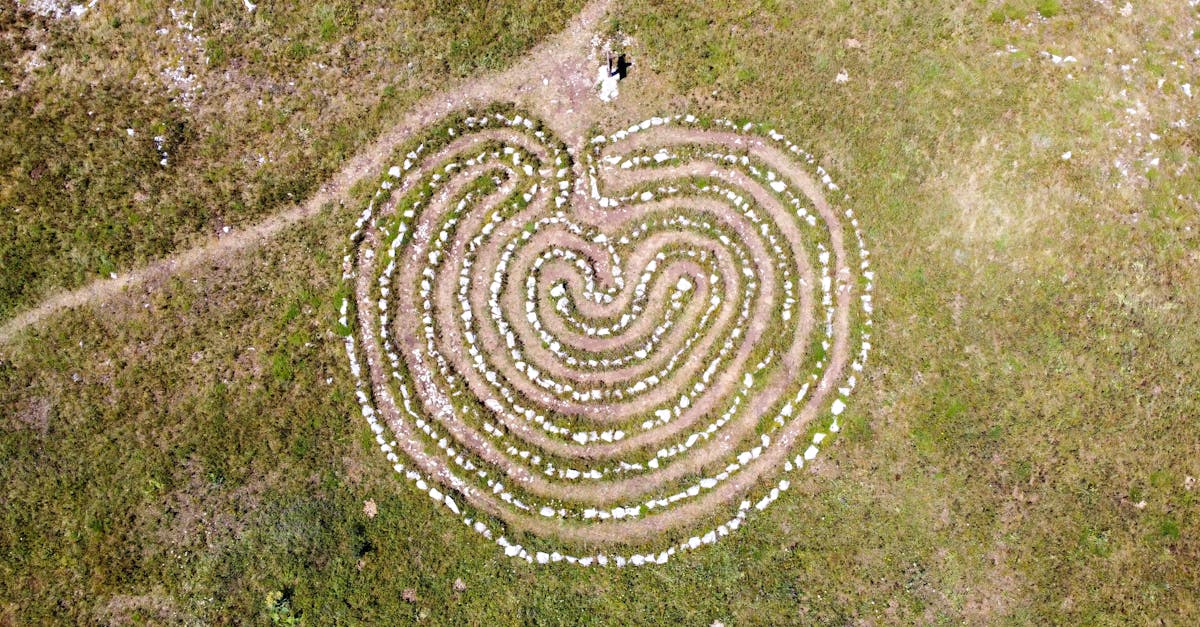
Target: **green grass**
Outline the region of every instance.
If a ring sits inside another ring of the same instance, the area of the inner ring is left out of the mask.
[[[279,6],[249,14],[240,3],[191,2],[179,5],[204,41],[200,50],[176,46],[179,30],[162,4],[123,4],[86,14],[82,20],[48,20],[7,4],[0,9],[0,28],[5,34],[0,53],[0,126],[12,140],[0,145],[0,320],[51,292],[134,267],[215,234],[223,227],[245,225],[306,198],[357,150],[398,119],[408,105],[446,79],[503,67],[543,36],[560,28],[581,3],[535,3],[516,1],[504,3],[411,4],[372,8],[345,2]],[[189,107],[168,90],[159,71],[181,60],[204,88]],[[162,167],[153,137],[164,136],[169,165]],[[29,58],[41,45],[43,66],[26,72]]]
[[[1197,16],[1172,2],[1141,4],[1130,22],[1085,3],[1008,3],[666,3],[623,5],[619,26],[635,38],[634,69],[618,101],[648,116],[676,105],[698,114],[769,121],[819,158],[855,199],[877,272],[873,361],[846,412],[843,431],[782,500],[731,539],[653,570],[535,568],[510,560],[393,476],[359,417],[334,320],[341,296],[340,261],[356,215],[331,209],[244,255],[122,295],[104,309],[73,311],[41,323],[0,355],[0,624],[111,622],[477,624],[752,624],[903,623],[1040,624],[1193,623],[1200,614],[1200,489],[1184,485],[1199,474],[1197,347],[1200,343],[1200,232],[1195,125],[1163,134],[1159,174],[1136,186],[1109,170],[1125,103],[1114,96],[1124,87],[1165,122],[1197,113],[1195,99],[1168,118],[1153,78],[1127,85],[1115,65],[1139,56],[1160,69],[1178,94],[1173,48],[1157,41]],[[0,95],[6,139],[0,142],[1,313],[27,306],[43,293],[182,248],[213,225],[212,206],[232,223],[249,221],[311,191],[338,163],[399,115],[442,72],[461,76],[502,65],[560,23],[575,6],[538,11],[523,3],[497,16],[473,9],[407,7],[384,19],[343,7],[261,8],[250,18],[235,4],[196,3],[215,66],[281,86],[294,79],[303,89],[279,92],[264,109],[188,112],[167,100],[152,76],[139,88],[162,16],[148,5],[120,5],[118,18],[48,25],[49,60],[80,74],[40,71],[28,90]],[[344,55],[346,103],[329,113],[314,90],[331,79],[306,68]],[[151,138],[154,128],[177,129],[172,168],[160,170]],[[28,19],[3,6],[5,45],[19,50]],[[375,61],[416,58],[416,74],[381,75]],[[263,145],[278,146],[276,163],[256,170],[242,159]],[[18,79],[18,53],[0,55],[5,91]],[[1080,64],[1061,68],[1039,58],[1040,49],[1080,57]],[[517,28],[493,40],[495,19]],[[458,31],[483,53],[452,44]],[[1036,12],[1046,17],[1040,27],[1019,27]],[[378,517],[363,515],[365,499],[378,503]],[[287,54],[298,42],[307,56],[300,62]],[[993,54],[1011,42],[1022,54]]]

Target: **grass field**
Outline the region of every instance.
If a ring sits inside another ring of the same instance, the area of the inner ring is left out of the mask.
[[[8,2],[0,11],[7,46],[0,56],[0,118],[12,141],[0,146],[4,174],[0,195],[6,213],[0,257],[0,317],[33,303],[55,288],[70,287],[131,267],[260,218],[311,194],[336,168],[435,83],[501,67],[545,34],[560,28],[580,3],[506,3],[488,8],[484,3],[382,3],[369,7],[347,2],[284,6],[248,13],[240,2],[130,3],[109,3],[76,19],[44,17]]]
[[[777,503],[732,538],[649,569],[587,569],[513,561],[394,475],[362,419],[336,324],[344,285],[341,262],[358,213],[333,204],[257,246],[130,289],[115,298],[42,319],[0,350],[0,624],[90,623],[687,624],[1191,624],[1200,618],[1200,376],[1200,7],[1191,2],[1010,2],[616,3],[603,27],[630,36],[631,74],[596,124],[611,129],[664,112],[767,121],[812,153],[852,197],[877,269],[874,354],[835,439]],[[100,3],[79,17],[45,17],[8,3],[0,7],[0,320],[33,306],[50,294],[143,265],[248,225],[304,199],[425,95],[513,63],[569,21],[581,3],[417,3],[372,7],[194,2],[165,8],[154,3]],[[374,187],[363,184],[350,197],[364,203]]]

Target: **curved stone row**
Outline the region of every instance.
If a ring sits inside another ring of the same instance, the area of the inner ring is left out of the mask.
[[[786,474],[802,468],[837,424],[870,351],[872,270],[853,211],[837,212],[823,196],[838,189],[813,159],[773,130],[685,116],[652,119],[591,141],[575,156],[528,116],[502,108],[448,121],[412,150],[401,154],[358,221],[343,271],[354,294],[342,303],[340,321],[360,404],[381,449],[398,472],[513,556],[533,562],[633,565],[664,562],[674,554],[708,544],[738,528],[752,509],[763,509],[790,487]]]

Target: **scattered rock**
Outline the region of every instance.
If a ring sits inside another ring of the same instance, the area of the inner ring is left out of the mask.
[[[453,589],[457,592],[462,592],[466,590],[466,585],[464,581],[460,578],[456,578],[453,584]]]
[[[369,500],[364,501],[363,513],[369,518],[373,519],[377,515],[378,511],[376,502],[372,499],[367,499]]]
[[[402,591],[401,598],[405,601],[411,603],[417,603],[419,600],[415,589],[411,588],[407,588]]]

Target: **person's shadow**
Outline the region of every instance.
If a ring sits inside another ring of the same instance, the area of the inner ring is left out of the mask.
[[[625,54],[620,54],[617,58],[614,66],[610,68],[610,74],[618,77],[618,79],[623,80],[628,74],[629,69],[632,64],[627,59]]]

